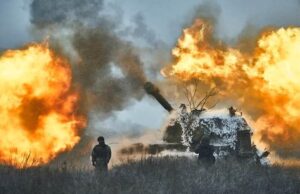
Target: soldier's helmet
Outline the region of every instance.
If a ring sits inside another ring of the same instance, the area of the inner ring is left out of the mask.
[[[99,136],[97,139],[97,140],[99,143],[103,143],[105,140],[103,136]]]

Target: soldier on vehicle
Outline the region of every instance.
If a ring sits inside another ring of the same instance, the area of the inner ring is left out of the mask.
[[[198,153],[198,161],[203,164],[206,165],[210,165],[215,163],[215,158],[213,154],[214,152],[214,148],[209,143],[210,139],[207,137],[203,137],[201,141],[196,147],[195,149],[195,153]]]
[[[231,106],[231,107],[228,108],[229,113],[231,117],[235,116],[237,111],[237,109],[236,109]]]
[[[111,158],[111,149],[107,144],[106,146],[104,138],[105,137],[101,136],[96,140],[98,140],[98,144],[93,148],[92,155],[92,163],[94,167],[95,167],[97,171],[105,171],[105,173],[108,169],[108,164]]]

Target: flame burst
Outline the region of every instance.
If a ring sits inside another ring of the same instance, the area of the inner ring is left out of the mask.
[[[34,166],[46,163],[53,159],[57,154],[70,149],[81,139],[78,135],[79,129],[83,127],[85,122],[83,118],[76,113],[76,104],[78,100],[78,95],[71,91],[71,82],[72,78],[70,66],[66,60],[57,56],[50,50],[46,44],[33,44],[22,50],[11,50],[4,52],[0,58],[0,134],[1,138],[0,145],[0,163],[12,164],[18,167]]]
[[[294,27],[279,29],[262,33],[258,39],[253,54],[245,53],[235,48],[231,48],[216,41],[212,38],[212,27],[203,20],[197,19],[191,27],[184,29],[183,33],[179,39],[177,45],[172,51],[174,58],[174,62],[170,65],[162,70],[165,76],[183,81],[188,81],[194,79],[200,80],[204,84],[218,87],[221,91],[221,97],[224,102],[228,101],[243,109],[254,119],[256,131],[254,135],[256,143],[262,142],[277,153],[281,158],[300,158],[300,83],[300,28]]]

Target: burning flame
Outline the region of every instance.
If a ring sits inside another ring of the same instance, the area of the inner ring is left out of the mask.
[[[262,33],[257,41],[256,47],[251,54],[243,52],[235,48],[231,48],[221,43],[214,40],[212,36],[212,28],[210,24],[198,18],[192,26],[183,30],[183,33],[179,39],[177,45],[172,51],[174,58],[174,62],[162,70],[163,74],[168,77],[183,81],[188,81],[196,79],[209,86],[215,86],[220,89],[223,102],[229,101],[230,103],[235,102],[235,106],[240,107],[245,111],[254,119],[256,131],[254,135],[256,144],[262,143],[270,149],[274,150],[281,157],[300,158],[300,89],[300,61],[299,57],[300,51],[300,28],[295,27],[283,28]]]
[[[0,100],[0,134],[1,138],[0,145],[0,163],[12,164],[18,167],[22,167],[33,166],[43,164],[48,162],[60,153],[64,151],[69,150],[78,142],[80,138],[78,134],[80,128],[84,127],[85,123],[85,119],[76,112],[76,104],[78,101],[78,94],[72,91],[71,86],[72,76],[70,66],[66,60],[57,56],[49,49],[47,44],[33,44],[21,50],[9,50],[3,53],[0,59],[0,91],[1,95]]]

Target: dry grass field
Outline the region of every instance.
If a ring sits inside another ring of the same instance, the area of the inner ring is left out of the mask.
[[[196,160],[182,157],[165,157],[157,158],[153,157],[136,161],[129,162],[113,167],[108,174],[97,174],[89,168],[81,167],[77,168],[67,163],[67,168],[61,167],[50,167],[48,166],[25,169],[15,169],[11,167],[3,166],[0,167],[0,194],[53,194],[99,194],[120,193],[124,194],[147,193],[168,193],[172,194],[181,193],[248,193],[269,193],[276,194],[289,193],[293,194],[300,193],[300,169],[294,168],[286,168],[279,166],[273,166],[269,167],[252,164],[239,163],[234,160],[230,160],[218,162],[213,166],[206,168],[198,164]]]

